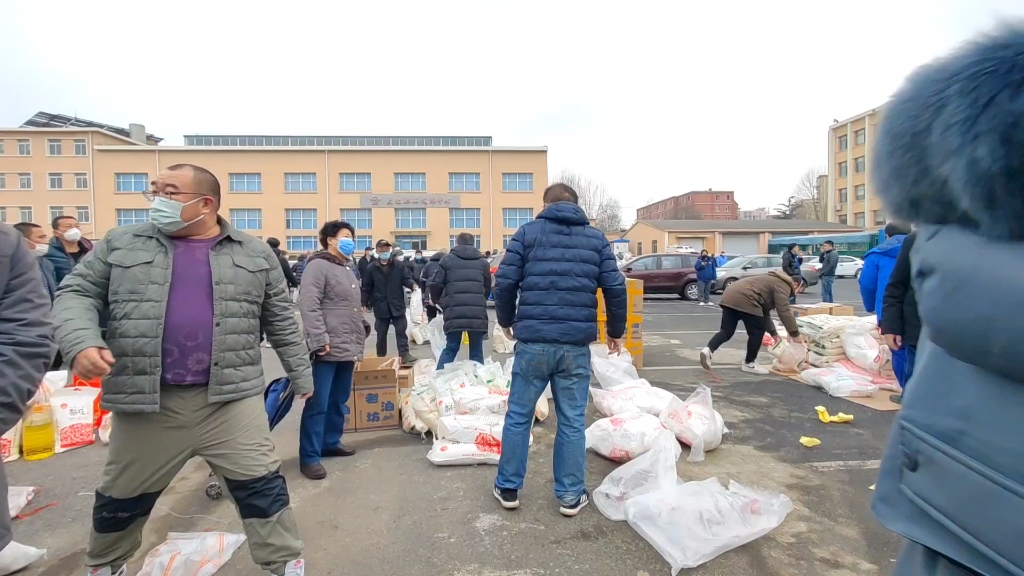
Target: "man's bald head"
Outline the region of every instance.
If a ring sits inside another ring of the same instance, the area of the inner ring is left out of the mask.
[[[206,168],[192,164],[183,163],[170,166],[165,170],[172,171],[191,171],[196,193],[209,196],[214,199],[215,203],[219,208],[221,200],[221,191],[219,181],[215,175]]]

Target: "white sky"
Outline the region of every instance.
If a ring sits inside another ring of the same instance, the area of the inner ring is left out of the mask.
[[[742,208],[774,206],[785,199],[804,170],[826,164],[828,125],[883,103],[910,70],[1006,16],[1024,16],[1022,0],[869,0],[830,2],[820,0],[689,2],[474,1],[282,2],[259,4],[210,0],[77,1],[0,0],[0,126],[16,126],[40,109],[122,126],[138,121],[171,144],[182,144],[182,135],[192,133],[326,135],[492,135],[496,145],[548,145],[551,176],[566,168],[601,182],[622,202],[626,223],[644,203],[694,189],[734,190]]]

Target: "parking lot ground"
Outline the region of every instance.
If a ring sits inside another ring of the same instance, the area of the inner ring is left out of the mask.
[[[273,432],[305,543],[309,574],[384,574],[430,576],[538,576],[543,575],[652,576],[669,573],[668,564],[628,524],[611,522],[591,506],[573,520],[560,517],[552,492],[551,461],[556,415],[537,425],[521,508],[511,513],[501,510],[490,494],[495,467],[435,467],[424,458],[430,441],[395,431],[349,435],[345,442],[359,450],[357,456],[325,462],[330,474],[326,481],[308,481],[297,472],[298,409]],[[889,574],[900,543],[873,520],[868,509],[881,450],[893,416],[832,397],[783,377],[750,375],[737,370],[745,337],[742,332],[715,356],[716,370],[712,376],[699,367],[697,352],[718,327],[719,309],[661,297],[644,301],[645,367],[640,374],[652,383],[685,397],[699,382],[708,384],[730,431],[723,444],[698,465],[682,459],[677,467],[684,480],[716,476],[782,492],[792,499],[797,509],[771,534],[685,573],[706,576],[837,576]],[[80,574],[93,494],[105,456],[105,447],[93,446],[37,462],[8,464],[11,485],[43,485],[39,504],[55,501],[59,504],[14,524],[18,541],[50,548],[50,555],[25,574],[53,576]],[[144,535],[144,549],[131,565],[137,569],[145,552],[163,540],[168,531],[241,530],[228,501],[211,501],[204,495],[207,467],[195,459],[162,496]],[[259,574],[244,545],[218,574],[236,576]],[[587,455],[587,484],[593,490],[616,465],[591,453]],[[818,404],[856,416],[852,424],[821,424],[813,410]],[[836,286],[837,300],[859,304],[855,281],[840,280]],[[268,380],[283,374],[272,351],[263,349]],[[823,444],[811,450],[796,442],[803,435],[818,437]],[[418,346],[413,354],[428,358],[430,346]],[[591,408],[588,421],[598,417]]]

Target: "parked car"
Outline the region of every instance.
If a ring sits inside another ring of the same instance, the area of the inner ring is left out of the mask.
[[[622,268],[622,272],[626,277],[642,280],[644,284],[644,294],[676,294],[687,300],[697,300],[699,296],[699,287],[697,283],[695,266],[696,255],[673,253],[662,253],[639,256],[627,262]]]
[[[836,277],[846,277],[859,278],[863,265],[862,259],[850,256],[840,255],[836,273]],[[815,258],[812,262],[805,262],[801,269],[812,269],[816,272],[820,271],[821,265]]]
[[[757,255],[743,256],[732,259],[717,269],[717,276],[714,287],[714,292],[722,291],[737,280],[748,276],[764,274],[774,270],[782,270],[782,255],[775,255],[761,254]],[[810,267],[809,263],[805,263],[801,269],[808,286],[815,286],[818,282],[818,276],[817,271]]]

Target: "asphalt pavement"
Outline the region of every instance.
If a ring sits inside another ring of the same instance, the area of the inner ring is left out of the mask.
[[[535,428],[530,470],[517,512],[502,511],[490,494],[495,467],[434,467],[425,458],[430,441],[398,431],[350,434],[345,443],[360,450],[355,457],[326,461],[328,480],[312,482],[298,474],[297,450],[298,413],[296,409],[273,433],[306,545],[307,574],[387,574],[429,576],[538,576],[543,575],[650,576],[670,573],[662,557],[627,524],[611,522],[592,506],[573,519],[560,517],[552,491],[551,451],[556,425],[554,412]],[[707,576],[834,576],[890,574],[900,541],[872,520],[868,508],[882,447],[894,416],[828,396],[808,386],[781,377],[749,375],[738,370],[745,338],[742,331],[716,355],[713,374],[699,367],[698,351],[718,328],[720,309],[666,297],[645,298],[644,323],[645,367],[640,374],[652,383],[686,397],[700,382],[709,385],[730,431],[722,445],[698,465],[679,460],[678,470],[682,479],[726,478],[789,495],[797,508],[775,532],[686,573]],[[57,503],[15,524],[15,538],[24,543],[49,549],[48,557],[24,573],[31,575],[81,574],[94,491],[107,451],[98,444],[35,462],[19,461],[6,465],[11,485],[41,485],[44,491],[29,507]],[[242,530],[229,501],[211,501],[204,495],[208,469],[201,461],[193,460],[160,499],[144,535],[144,547],[130,567],[137,570],[146,551],[161,542],[169,531]],[[236,576],[260,574],[243,546],[219,575]],[[594,489],[616,465],[589,452],[587,486]],[[824,425],[813,411],[818,404],[854,415],[854,423]],[[836,300],[852,304],[863,314],[855,280],[838,280],[835,287]],[[268,381],[283,374],[272,350],[263,349]],[[796,441],[802,435],[818,437],[823,444],[809,450]],[[415,356],[430,357],[429,345],[414,347]],[[817,302],[818,286],[800,300]]]

